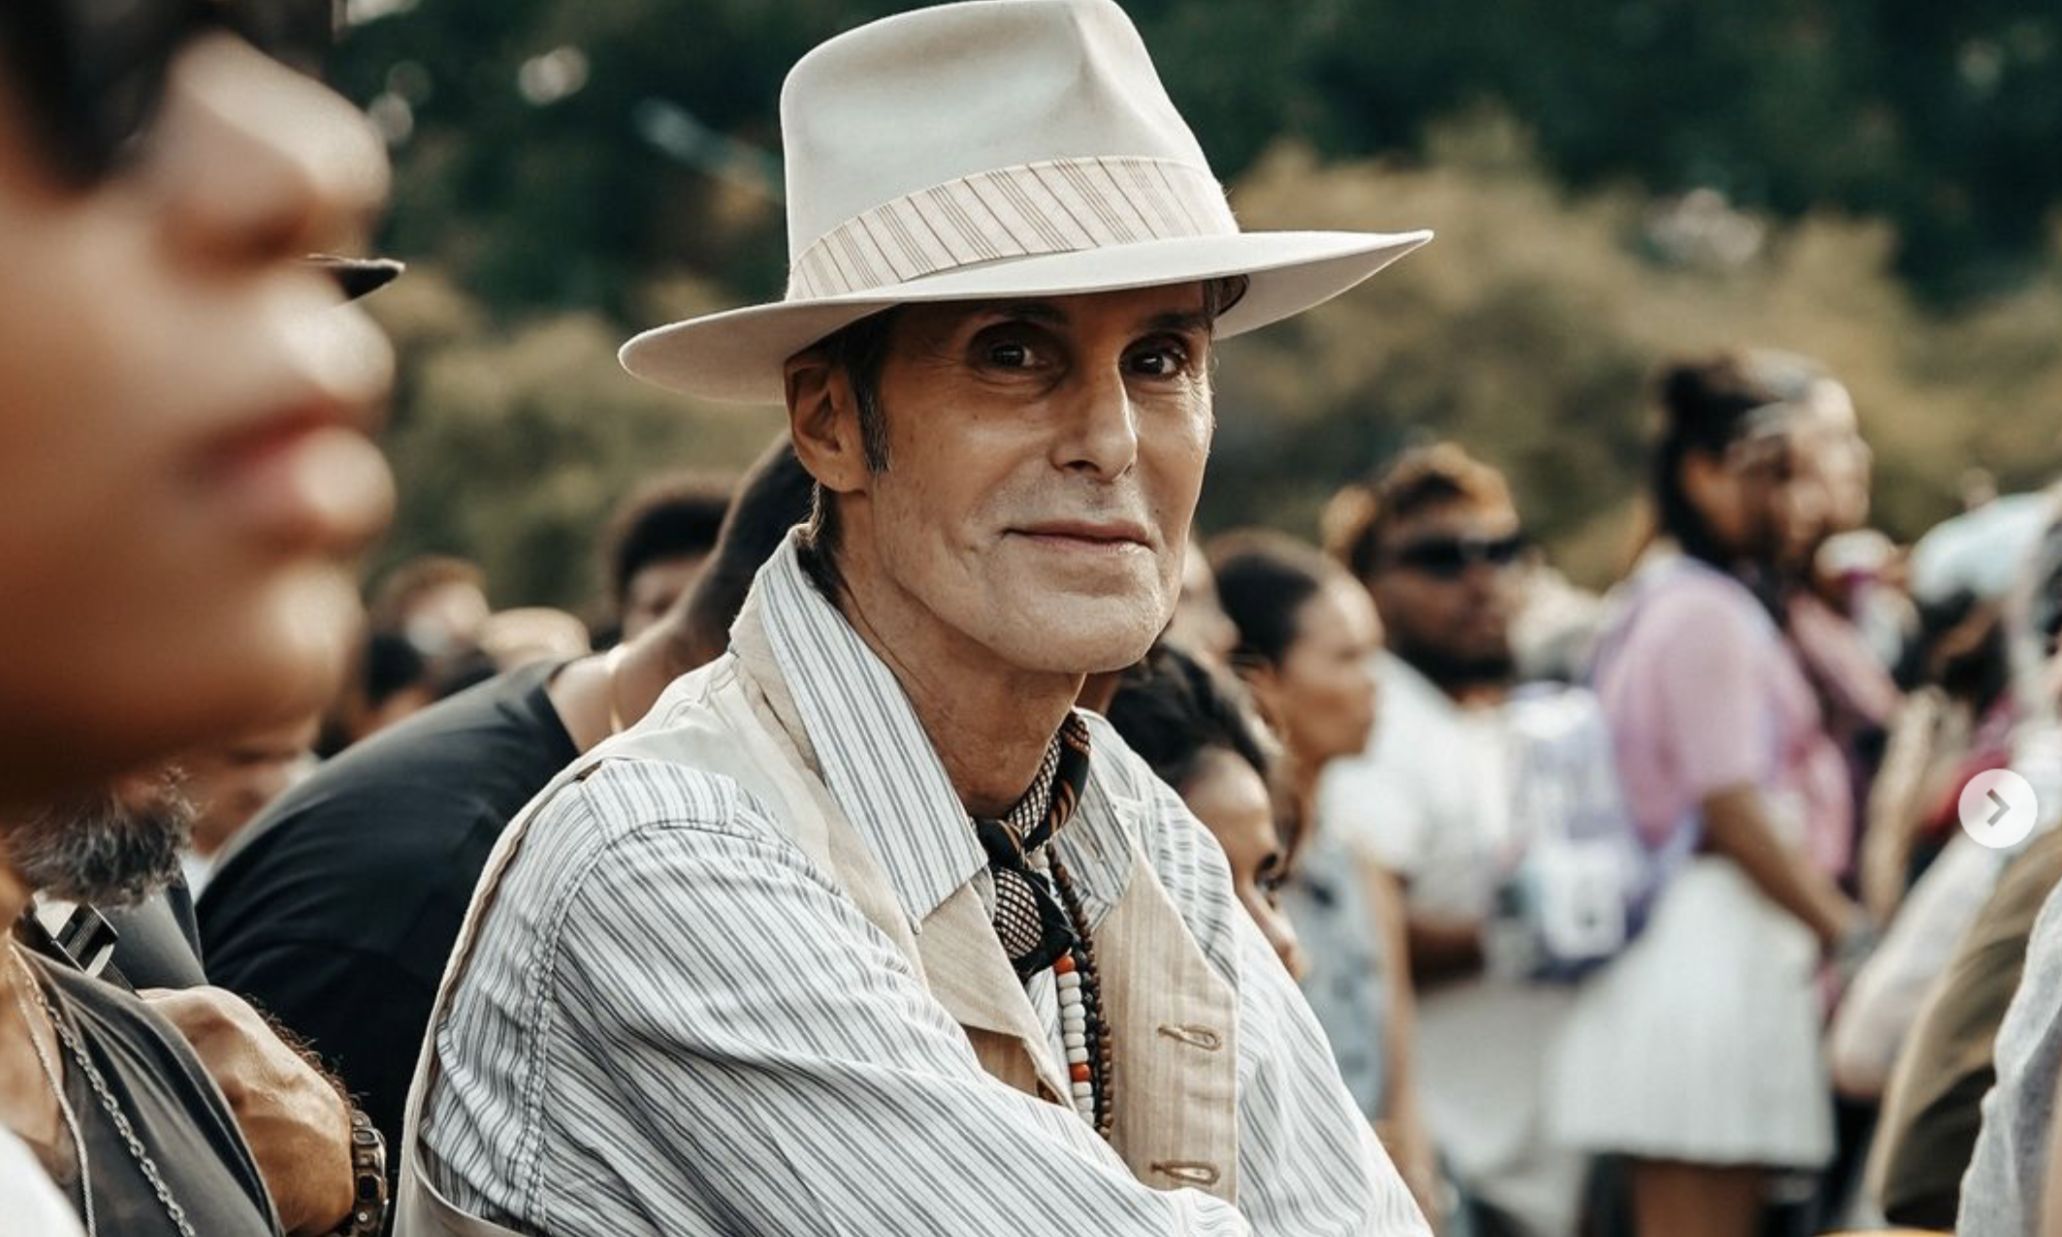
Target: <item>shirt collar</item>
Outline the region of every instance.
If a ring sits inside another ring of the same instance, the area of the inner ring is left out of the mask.
[[[791,533],[755,581],[756,611],[781,678],[792,697],[826,788],[877,858],[913,928],[989,863],[967,814],[899,681],[809,578],[798,559],[796,535]],[[1093,921],[1122,894],[1130,849],[1121,844],[1121,823],[1102,781],[1100,755],[1116,742],[1114,733],[1089,721],[1094,736],[1087,785],[1073,819],[1056,841],[1077,877],[1085,909]]]

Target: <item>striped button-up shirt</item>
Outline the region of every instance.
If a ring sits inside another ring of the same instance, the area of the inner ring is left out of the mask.
[[[631,736],[640,754],[602,760],[534,808],[433,1034],[437,1076],[424,1101],[421,1147],[426,1178],[463,1210],[523,1232],[610,1237],[640,1233],[1425,1234],[1423,1220],[1345,1090],[1324,1039],[1295,985],[1234,899],[1225,860],[1211,838],[1102,721],[1090,717],[1093,759],[1080,810],[1053,844],[1070,869],[1100,951],[1133,880],[1164,889],[1182,947],[1228,986],[1237,1086],[1221,1088],[1236,1141],[1235,1187],[1210,1164],[1153,1163],[1166,1179],[1147,1182],[1072,1109],[993,1077],[942,993],[966,977],[913,965],[902,929],[939,936],[943,914],[986,883],[986,856],[931,744],[892,674],[804,576],[790,542],[763,571],[725,659],[674,686]],[[707,703],[712,684],[744,681],[777,700],[788,752],[847,821],[889,897],[868,908],[797,837],[809,829],[726,773],[648,755],[722,721]],[[1109,963],[1103,984],[1153,984],[1155,975]],[[1123,1138],[1125,1043],[1118,1042],[1115,1091]],[[1172,1108],[1144,1124],[1179,1128],[1187,1116]]]

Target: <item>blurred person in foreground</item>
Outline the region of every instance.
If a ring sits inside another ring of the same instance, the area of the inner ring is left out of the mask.
[[[1777,621],[1777,601],[1754,590],[1780,566],[1788,455],[1783,435],[1806,410],[1792,389],[1746,354],[1671,365],[1658,385],[1664,427],[1653,465],[1659,536],[1617,594],[1594,670],[1634,822],[1665,878],[1641,935],[1584,988],[1563,1040],[1550,1092],[1557,1127],[1575,1146],[1629,1157],[1634,1217],[1641,1237],[1720,1237],[1755,1233],[1761,1221],[1771,1169],[1818,1170],[1833,1153],[1832,1098],[1819,1043],[1822,1015],[1816,977],[1822,959],[1849,956],[1866,936],[1863,915],[1834,882],[1846,859],[1853,801],[1842,755],[1824,728],[1818,702]]]
[[[637,491],[612,515],[603,553],[609,588],[609,612],[613,615],[619,641],[631,640],[669,612],[678,598],[689,592],[706,568],[731,499],[732,484],[694,473],[661,478]]]
[[[668,682],[720,654],[749,580],[787,531],[808,517],[811,485],[783,433],[745,476],[702,579],[659,623],[605,655],[562,655],[510,670],[396,724],[324,765],[258,819],[232,858],[219,866],[198,908],[211,979],[255,1002],[311,1043],[339,1072],[384,1135],[398,1140],[404,1101],[437,984],[485,859],[508,821],[571,760],[641,716]]]
[[[65,0],[15,0],[0,9],[0,256],[10,275],[0,293],[0,599],[0,639],[37,655],[9,659],[0,681],[0,921],[15,922],[37,888],[90,898],[136,894],[177,850],[161,837],[111,845],[56,801],[133,766],[318,706],[336,686],[357,614],[351,560],[388,517],[392,481],[365,432],[390,370],[384,343],[361,316],[335,311],[337,292],[302,256],[350,243],[384,193],[384,158],[375,134],[344,102],[264,56],[245,37],[330,33],[327,5],[295,26],[289,6],[141,3],[113,27],[98,8]],[[151,1010],[120,991],[28,953],[9,940],[0,1001],[0,1188],[10,1225],[55,1235],[81,1227],[47,1204],[56,1181],[87,1232],[229,1234],[325,1231],[353,1221],[353,1170],[345,1103],[331,1092],[314,1123],[282,1100],[277,1070],[305,1079],[308,1069],[244,1010],[203,992]],[[209,1072],[234,1094],[234,1115]]]
[[[1364,751],[1377,715],[1373,659],[1382,646],[1382,627],[1363,588],[1315,550],[1278,534],[1230,533],[1211,544],[1219,595],[1238,636],[1230,660],[1283,745],[1279,789],[1287,844],[1278,894],[1282,910],[1300,938],[1302,966],[1294,971],[1332,1047],[1343,1077],[1363,1114],[1374,1123],[1420,1202],[1429,1206],[1435,1197],[1433,1159],[1411,1075],[1415,1020],[1401,898],[1394,878],[1369,855],[1348,845],[1323,812],[1317,789],[1329,764]]]
[[[1565,986],[1543,984],[1490,953],[1506,892],[1518,884],[1535,847],[1525,806],[1550,790],[1520,782],[1522,736],[1513,702],[1515,666],[1510,638],[1525,538],[1505,478],[1455,444],[1439,443],[1403,453],[1376,481],[1342,490],[1326,511],[1327,546],[1375,602],[1388,643],[1371,658],[1384,714],[1363,752],[1348,754],[1324,772],[1318,812],[1341,844],[1385,867],[1401,884],[1420,1032],[1417,1056],[1426,1120],[1480,1232],[1548,1235],[1575,1228],[1586,1164],[1549,1137],[1541,1079],[1572,998]]]
[[[724,658],[674,685],[639,727],[576,764],[512,826],[485,877],[419,1073],[400,1217],[409,1234],[550,1229],[567,1234],[815,1230],[1067,1233],[1423,1233],[1424,1221],[1350,1097],[1294,981],[1238,903],[1219,847],[1100,717],[1073,709],[1086,675],[1138,661],[1171,619],[1212,430],[1212,340],[1292,314],[1346,290],[1424,239],[1422,235],[1242,234],[1127,17],[1111,0],[1007,0],[923,8],[843,33],[802,58],[782,91],[794,272],[786,301],[662,327],[625,346],[630,371],[687,394],[785,402],[797,454],[820,486],[816,512],[759,573]]]

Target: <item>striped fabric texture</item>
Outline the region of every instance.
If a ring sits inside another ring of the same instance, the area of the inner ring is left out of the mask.
[[[986,171],[900,197],[844,222],[812,243],[792,264],[787,299],[813,299],[860,293],[983,262],[1090,249],[1153,240],[1234,234],[1239,231],[1222,189],[1207,169],[1169,159],[1110,156],[1046,161]]]
[[[1079,1115],[986,1074],[966,1034],[879,923],[899,909],[913,927],[985,874],[986,857],[895,677],[803,576],[790,542],[762,572],[735,639],[764,648],[801,724],[792,741],[876,860],[888,897],[874,921],[796,838],[797,830],[731,777],[658,758],[608,759],[535,809],[433,1040],[442,1076],[424,1100],[423,1162],[432,1182],[464,1210],[520,1232],[590,1237],[636,1234],[1288,1234],[1427,1235],[1423,1220],[1345,1090],[1308,1006],[1234,898],[1224,858],[1208,835],[1102,720],[1090,716],[1092,763],[1080,810],[1053,844],[1074,875],[1088,921],[1102,927],[1142,858],[1208,962],[1236,990],[1236,1200],[1142,1182]],[[670,690],[638,730],[640,742],[720,724],[707,685],[749,678],[736,652]],[[1163,977],[1137,961],[1103,982],[1146,986]],[[1029,986],[1044,1019],[1056,1019],[1048,974]]]

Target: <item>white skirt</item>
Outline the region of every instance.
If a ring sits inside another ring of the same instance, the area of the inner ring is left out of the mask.
[[[1581,1150],[1701,1164],[1816,1169],[1832,1158],[1834,1137],[1830,1083],[1821,1045],[1821,1010],[1814,980],[1819,950],[1809,931],[1758,891],[1735,864],[1717,857],[1698,857],[1667,886],[1642,937],[1581,989],[1548,1078],[1549,1109],[1558,1138]]]

